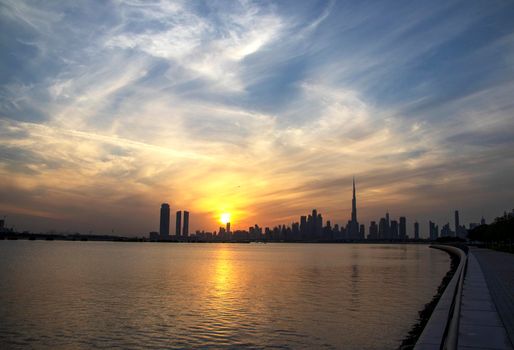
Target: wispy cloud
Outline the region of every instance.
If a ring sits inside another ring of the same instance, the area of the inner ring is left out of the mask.
[[[508,206],[513,195],[514,127],[512,96],[514,92],[514,25],[510,19],[514,6],[462,2],[391,5],[344,2],[309,3],[213,2],[105,2],[37,5],[22,1],[4,1],[0,8],[1,49],[4,54],[0,60],[0,178],[3,184],[0,209],[30,229],[62,228],[140,234],[156,228],[159,202],[170,201],[173,208],[192,210],[192,228],[215,229],[218,212],[231,210],[237,227],[286,223],[315,206],[338,223],[348,220],[351,176],[357,176],[361,220],[367,223],[388,209],[395,215],[404,214],[423,222],[431,217],[446,221],[448,212],[457,206],[463,210],[465,220],[476,220],[483,214],[490,217]],[[39,218],[33,226],[25,221],[30,216]]]

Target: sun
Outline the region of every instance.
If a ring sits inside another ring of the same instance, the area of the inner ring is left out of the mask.
[[[230,213],[222,213],[220,217],[220,219],[221,223],[225,225],[229,222],[230,222],[231,217]]]

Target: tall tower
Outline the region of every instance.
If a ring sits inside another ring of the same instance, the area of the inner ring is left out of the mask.
[[[189,213],[188,211],[184,211],[183,214],[183,224],[182,235],[185,237],[187,237],[189,232],[188,233],[189,227]]]
[[[353,177],[353,189],[352,206],[352,210],[351,219],[348,224],[347,228],[348,234],[348,238],[351,239],[361,239],[359,229],[359,225],[357,219],[356,198],[355,180]]]
[[[175,233],[177,237],[180,237],[181,235],[181,221],[182,213],[181,211],[177,211],[176,214],[176,228]]]
[[[355,183],[355,179],[353,176],[353,189],[352,208],[352,212],[351,221],[353,222],[357,222],[357,218],[356,199],[356,194]]]
[[[169,236],[170,218],[170,208],[168,203],[164,203],[161,205],[160,214],[160,227],[159,232],[161,236],[161,237],[166,238]]]

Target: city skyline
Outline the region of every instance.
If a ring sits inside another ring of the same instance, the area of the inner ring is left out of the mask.
[[[501,1],[481,1],[381,2],[328,1],[126,2],[78,2],[62,3],[4,0],[0,6],[1,46],[0,86],[0,217],[6,215],[6,222],[23,230],[42,232],[50,230],[112,233],[133,236],[159,228],[159,205],[169,200],[171,214],[185,208],[192,213],[188,231],[218,229],[220,213],[232,213],[231,229],[246,229],[257,222],[270,227],[292,222],[315,208],[334,223],[345,225],[352,214],[351,191],[346,187],[354,175],[358,180],[359,224],[375,221],[387,212],[400,214],[410,222],[417,220],[424,236],[430,220],[442,224],[453,221],[455,207],[460,209],[460,222],[490,221],[499,213],[512,207],[514,195],[514,74],[512,59],[514,52],[514,3]]]
[[[469,222],[467,226],[460,223],[460,210],[454,210],[454,222],[447,221],[439,230],[439,225],[429,220],[426,230],[421,229],[418,220],[411,221],[412,229],[408,229],[407,218],[400,215],[396,221],[388,211],[378,220],[371,220],[367,229],[365,224],[359,224],[357,216],[357,201],[355,177],[352,177],[352,207],[351,216],[346,225],[333,221],[329,218],[324,220],[322,215],[317,209],[313,209],[311,214],[300,216],[299,220],[272,226],[262,225],[262,223],[256,223],[248,228],[241,228],[231,229],[230,213],[224,213],[220,215],[219,222],[223,225],[217,230],[210,231],[205,229],[197,230],[193,235],[193,240],[257,240],[280,241],[352,241],[377,240],[402,241],[424,239],[436,240],[441,237],[456,237],[466,239],[469,230],[479,225],[487,223],[484,217],[479,220]],[[158,236],[154,230],[149,233],[149,240],[165,240],[175,239],[180,241],[187,240],[187,229],[189,221],[189,212],[184,210],[184,221],[182,229],[182,211],[177,211],[175,223],[176,233],[174,239],[168,235],[169,228],[163,230],[163,220],[169,226],[169,204],[164,202],[161,206],[160,229]],[[165,215],[163,219],[163,207]]]

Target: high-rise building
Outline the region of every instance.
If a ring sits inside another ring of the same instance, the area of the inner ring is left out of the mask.
[[[315,232],[315,234],[317,239],[318,239],[322,236],[323,226],[323,221],[321,213],[320,215],[319,213],[316,221]]]
[[[416,222],[414,224],[414,239],[417,240],[419,239],[419,224],[420,223]]]
[[[378,227],[375,221],[371,221],[370,224],[369,229],[369,233],[367,237],[369,239],[373,240],[378,239]]]
[[[441,237],[449,237],[453,236],[454,233],[452,232],[450,228],[450,224],[448,223],[444,225],[441,230]]]
[[[353,188],[352,207],[352,214],[351,219],[353,222],[357,222],[357,215],[356,198],[355,179],[354,177],[353,180]]]
[[[429,221],[429,234],[430,240],[436,240],[439,236],[439,230],[437,225],[431,221]]]
[[[182,217],[182,213],[181,211],[177,211],[176,214],[176,222],[175,233],[177,237],[180,237],[181,235]]]
[[[229,235],[231,232],[231,227],[230,222],[227,222],[226,225],[226,231]]]
[[[189,229],[189,213],[188,211],[184,211],[183,214],[183,223],[182,236],[187,237],[188,237]]]
[[[386,218],[381,218],[379,222],[378,234],[378,238],[381,239],[386,239],[388,238],[387,233],[387,223]]]
[[[395,220],[391,220],[390,225],[390,236],[389,238],[397,240],[399,236],[398,233],[398,222]]]
[[[307,239],[308,233],[307,233],[308,231],[307,216],[301,216],[300,221],[300,235],[302,240],[303,240]]]
[[[405,240],[407,238],[406,229],[406,218],[402,216],[402,217],[399,218],[399,237],[401,240]]]
[[[362,239],[361,240],[365,238],[365,225],[363,224],[362,223],[359,227],[359,235],[358,239]]]
[[[159,233],[163,239],[169,237],[170,217],[170,208],[168,203],[164,203],[161,205],[160,214],[160,226]]]
[[[459,236],[460,228],[459,211],[457,210],[455,210],[455,235],[458,236]]]
[[[313,209],[312,212],[310,226],[309,238],[312,239],[313,239],[316,237],[316,233],[318,225],[318,214],[316,209]]]
[[[360,237],[359,228],[359,224],[357,220],[357,216],[356,195],[355,182],[355,178],[353,178],[353,186],[352,207],[351,219],[348,223],[347,228],[348,238],[351,239],[359,239]]]
[[[390,239],[392,238],[391,229],[390,216],[388,212],[386,212],[385,221],[385,236],[386,238]]]

